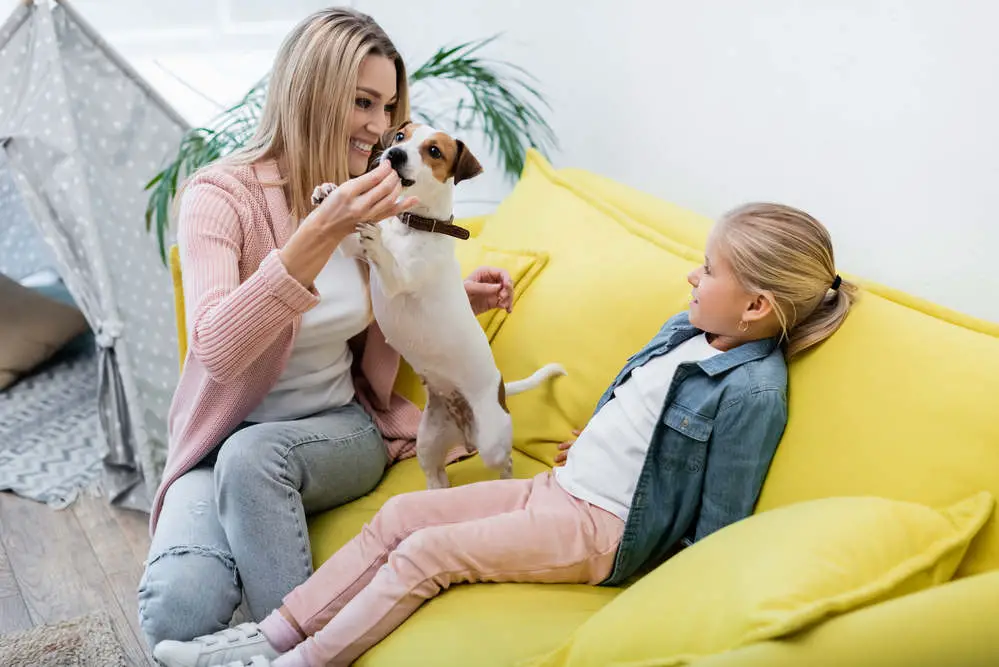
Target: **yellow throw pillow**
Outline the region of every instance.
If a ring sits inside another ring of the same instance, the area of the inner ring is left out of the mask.
[[[994,497],[985,490],[940,510],[918,504],[873,497],[835,497],[813,500],[757,514],[729,526],[692,545],[631,586],[581,626],[562,647],[529,663],[533,667],[622,667],[687,665],[702,657],[794,633],[831,616],[935,586],[951,579],[970,543],[993,511]]]
[[[549,257],[545,252],[528,250],[504,249],[485,244],[473,236],[468,240],[457,242],[455,253],[460,265],[462,277],[466,277],[475,269],[482,266],[490,266],[507,270],[513,282],[513,308],[516,309],[518,302],[547,263]],[[402,361],[394,388],[396,392],[422,408],[425,404],[425,392],[419,378],[408,364]],[[478,315],[478,319],[489,340],[493,339],[508,315],[505,310],[494,309]],[[480,230],[485,219],[478,219],[475,229]],[[466,226],[461,220],[456,223]]]

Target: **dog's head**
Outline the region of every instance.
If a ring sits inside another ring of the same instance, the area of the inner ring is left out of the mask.
[[[382,151],[375,162],[388,161],[401,178],[405,195],[418,197],[421,201],[428,202],[438,199],[442,191],[450,191],[454,185],[479,175],[483,170],[477,159],[462,141],[427,125],[408,123],[389,132],[379,141]]]

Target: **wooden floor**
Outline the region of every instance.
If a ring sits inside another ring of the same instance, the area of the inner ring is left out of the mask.
[[[82,497],[70,508],[58,511],[36,502],[3,491],[0,495],[0,635],[66,619],[102,609],[109,612],[130,666],[153,666],[138,626],[136,591],[149,545],[147,514],[111,508],[103,498]]]

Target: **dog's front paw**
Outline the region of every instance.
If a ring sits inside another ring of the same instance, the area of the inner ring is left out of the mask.
[[[323,183],[314,189],[311,200],[313,205],[317,206],[323,202],[336,188],[336,185],[332,183]]]
[[[374,224],[367,223],[359,226],[358,230],[360,246],[364,256],[370,259],[377,259],[376,255],[381,246],[381,230],[379,226]]]

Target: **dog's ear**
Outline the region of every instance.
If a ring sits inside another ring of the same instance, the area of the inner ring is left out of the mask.
[[[378,161],[382,154],[392,143],[396,134],[412,122],[409,120],[405,120],[399,126],[390,128],[385,132],[380,137],[373,147],[367,166],[368,172],[377,166]]]
[[[453,173],[454,183],[456,186],[461,181],[470,179],[482,173],[483,169],[478,160],[461,140],[456,140],[457,152]]]

